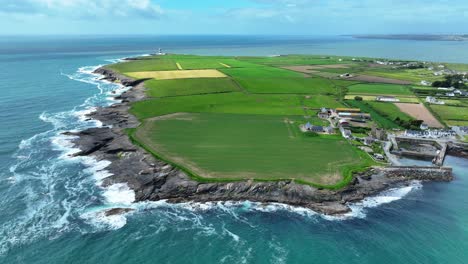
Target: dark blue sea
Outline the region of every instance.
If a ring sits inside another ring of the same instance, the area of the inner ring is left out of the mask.
[[[123,88],[115,84],[98,81],[92,71],[100,65],[112,63],[123,57],[150,53],[161,47],[167,52],[209,55],[246,55],[313,54],[361,56],[468,63],[468,42],[455,42],[354,39],[347,37],[163,36],[8,37],[0,37],[0,263],[217,263],[382,263],[395,264],[468,263],[468,161],[448,156],[447,165],[453,166],[456,179],[450,183],[414,183],[407,187],[390,190],[352,206],[353,212],[342,218],[326,217],[308,210],[275,204],[264,206],[249,202],[169,205],[163,202],[131,204],[133,193],[125,185],[102,188],[98,183],[107,175],[105,162],[97,162],[91,158],[71,158],[67,155],[76,151],[62,132],[100,126],[99,122],[86,119],[85,115],[96,107],[115,103],[111,96],[113,91],[122,92]],[[136,211],[125,216],[104,216],[102,210],[120,206],[132,207]]]

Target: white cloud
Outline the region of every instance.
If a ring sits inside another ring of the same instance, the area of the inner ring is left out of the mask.
[[[160,6],[151,2],[150,0],[3,0],[7,3],[0,5],[0,12],[12,14],[40,14],[53,17],[64,17],[72,19],[91,18],[120,17],[132,17],[135,19],[143,18],[148,19],[156,19],[162,16],[164,12]]]

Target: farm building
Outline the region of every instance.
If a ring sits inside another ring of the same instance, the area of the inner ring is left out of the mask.
[[[324,128],[321,126],[313,126],[308,130],[310,131],[318,133],[322,133],[324,132]]]
[[[436,98],[431,96],[427,96],[426,98],[426,102],[431,104],[435,104],[442,105],[446,103],[442,101],[440,101]]]
[[[374,125],[371,130],[371,135],[375,138],[379,140],[385,140],[387,139],[387,135],[385,130],[381,128],[379,128]]]
[[[382,154],[376,153],[373,155],[377,160],[385,160],[385,158]]]
[[[376,99],[376,101],[383,102],[399,102],[401,101],[397,98],[392,96],[377,96]]]
[[[343,128],[345,127],[340,126],[340,131],[343,137],[347,139],[351,137],[352,136],[352,132],[348,129]]]
[[[443,87],[439,87],[436,89],[444,91],[454,91],[455,89],[456,88],[450,87],[451,88]]]
[[[345,119],[340,119],[339,122],[340,127],[349,127],[350,125],[349,121]]]
[[[335,133],[335,129],[333,127],[329,126],[328,127],[324,127],[324,132],[328,134],[333,134]]]
[[[329,133],[330,129],[329,127],[325,127],[321,126],[313,125],[309,122],[308,123],[304,125],[305,130],[308,131],[318,133]]]
[[[336,111],[338,113],[344,113],[342,112],[349,113],[359,113],[362,111],[358,108],[336,108],[335,112]]]
[[[325,108],[321,108],[321,109],[318,113],[318,117],[322,119],[328,119],[330,117],[331,113],[331,111],[329,109]]]
[[[376,140],[372,137],[368,137],[364,138],[364,144],[367,145],[372,145],[375,141]]]
[[[432,83],[428,81],[423,80],[422,82],[421,80],[421,85],[426,86],[430,86]]]
[[[366,113],[353,113],[343,112],[338,114],[338,116],[341,118],[354,118],[367,119],[371,119],[371,115]]]

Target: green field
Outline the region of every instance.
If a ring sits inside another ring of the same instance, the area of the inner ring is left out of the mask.
[[[226,78],[198,78],[196,79],[165,80],[150,80],[145,82],[145,87],[147,88],[147,92],[148,96],[153,97],[165,97],[178,96],[202,94],[216,93],[227,92],[240,91],[241,89],[237,84],[230,79]]]
[[[391,120],[396,120],[394,119],[399,118],[403,120],[411,120],[414,119],[405,113],[401,112],[397,106],[392,103],[378,102],[368,102],[369,105],[383,116]]]
[[[173,97],[160,98],[136,102],[132,105],[131,112],[140,119],[144,119],[167,114],[181,112],[204,113],[227,113],[250,114],[279,115],[304,115],[304,110],[301,104],[299,95],[255,95],[236,92],[234,93],[225,93],[201,95]]]
[[[300,55],[288,55],[286,56],[259,57],[242,57],[238,58],[239,60],[246,61],[253,63],[260,64],[275,66],[300,65],[319,65],[342,64],[346,64],[351,63],[351,60],[343,57],[329,56],[322,56]],[[342,61],[338,60],[342,58]]]
[[[411,120],[411,117],[404,113],[399,110],[394,104],[388,103],[374,102],[370,102],[350,100],[346,100],[346,102],[349,106],[359,108],[364,112],[371,114],[372,120],[377,123],[381,127],[387,129],[400,128],[400,126],[394,122],[395,118],[399,117],[404,120]]]
[[[177,70],[176,62],[169,58],[164,57],[164,58],[159,57],[154,59],[147,59],[124,62],[119,63],[108,66],[110,69],[115,70],[122,73],[132,72],[151,71],[173,70]]]
[[[409,86],[343,80],[338,77],[339,73],[352,72],[367,73],[371,75],[418,82],[422,79],[430,81],[441,78],[432,76],[427,69],[401,70],[370,66],[371,60],[357,62],[348,57],[296,55],[265,57],[237,57],[182,55],[172,54],[164,56],[153,56],[106,66],[128,76],[150,76],[154,78],[144,82],[148,98],[132,103],[130,112],[141,121],[142,125],[129,133],[133,140],[159,158],[184,170],[195,179],[201,181],[229,181],[246,179],[263,180],[293,179],[297,182],[328,188],[341,188],[351,181],[353,172],[363,170],[375,164],[369,156],[338,135],[328,136],[301,132],[299,126],[307,122],[317,125],[329,125],[326,120],[319,119],[316,112],[321,108],[356,107],[372,115],[372,122],[383,128],[390,129],[414,126],[412,118],[398,109],[394,104],[374,102],[377,95],[394,95],[402,102],[419,102]],[[468,119],[465,108],[446,106],[430,106],[447,123],[466,123]],[[449,104],[463,106],[465,101],[452,99]],[[429,88],[416,86],[418,93],[431,92]],[[363,97],[364,101],[351,100],[357,95]],[[307,66],[284,69],[283,66]],[[305,74],[294,70],[312,72]]]
[[[299,122],[290,123],[298,117],[254,115],[210,114],[178,114],[149,120],[133,135],[137,140],[165,159],[169,159],[187,170],[205,178],[221,178],[234,180],[241,179],[275,180],[282,179],[296,179],[306,183],[333,186],[343,182],[343,174],[353,168],[359,168],[373,164],[369,157],[361,154],[345,140],[338,136],[326,136],[306,137],[298,128]]]
[[[405,96],[413,95],[412,93],[407,86],[388,84],[384,84],[370,83],[368,84],[359,84],[353,85],[348,87],[349,93],[354,94],[362,94],[383,95],[407,95]]]
[[[333,80],[321,77],[306,78],[302,73],[270,67],[264,67],[260,68],[250,68],[222,69],[221,71],[230,76],[250,93],[269,93],[304,94],[338,94],[340,87],[345,87],[349,85],[355,84],[355,82],[351,82],[340,80]]]
[[[365,74],[382,77],[387,78],[410,81],[415,84],[419,84],[423,80],[429,81],[431,82],[444,79],[439,76],[435,76],[432,71],[430,71],[427,69],[391,69],[387,68],[385,69],[377,68],[375,69],[370,69],[362,73]]]
[[[433,110],[444,122],[447,121],[451,120],[466,121],[468,120],[468,111],[466,107],[447,106],[445,105],[430,105],[430,106]]]

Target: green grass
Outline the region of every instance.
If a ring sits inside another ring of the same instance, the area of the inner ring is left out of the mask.
[[[433,72],[426,69],[388,69],[376,68],[374,69],[370,69],[362,73],[363,74],[395,79],[409,81],[418,84],[423,80],[432,82],[438,80],[442,80],[443,77],[433,75]]]
[[[313,94],[337,94],[338,90],[337,86],[344,87],[356,83],[340,80],[332,80],[320,77],[309,78],[305,78],[302,73],[271,67],[263,67],[259,68],[250,68],[222,69],[221,71],[230,76],[250,93],[268,93]]]
[[[452,70],[468,72],[468,65],[466,64],[460,64],[450,63],[445,65],[447,66],[447,67]]]
[[[296,95],[260,95],[246,94],[238,92],[227,93],[200,95],[160,98],[141,101],[132,104],[131,113],[140,119],[144,119],[167,114],[179,112],[206,113],[227,113],[250,114],[279,115],[303,115],[304,111],[301,105],[300,97]]]
[[[124,62],[110,65],[105,67],[107,67],[118,72],[123,73],[129,72],[152,71],[173,70],[177,70],[177,67],[175,61],[169,58],[161,57],[153,59],[148,59],[132,61]]]
[[[253,115],[213,114],[183,114],[146,122],[134,135],[137,140],[147,148],[198,176],[210,180],[234,180],[245,179],[268,180],[295,179],[304,183],[329,186],[331,188],[345,184],[351,171],[366,166],[373,165],[372,161],[339,136],[323,136],[307,137],[299,131],[298,127],[301,122],[289,123],[284,120],[302,120],[296,117]]]
[[[234,78],[238,83],[248,91],[252,93],[283,93],[306,94],[337,94],[337,89],[331,81],[327,79],[323,78],[306,78],[302,77],[300,78]]]
[[[372,120],[377,123],[380,127],[387,129],[400,128],[390,117],[385,115],[387,114],[382,111],[383,110],[389,110],[382,107],[377,110],[369,103],[371,102],[360,101],[350,100],[346,100],[346,102],[349,106],[359,108],[364,112],[371,114]],[[396,107],[395,105],[386,103],[379,103],[382,104],[387,104]],[[401,113],[399,110],[397,111]]]
[[[314,109],[318,109],[322,107],[331,108],[335,108],[344,107],[344,106],[338,99],[331,96],[321,95],[312,95],[308,98],[305,98],[305,96],[302,97],[303,102],[302,104],[306,107]]]
[[[397,106],[392,103],[378,102],[367,102],[369,105],[383,116],[386,117],[391,120],[395,120],[397,117],[403,120],[412,120],[413,118],[405,113],[401,112]]]
[[[211,69],[226,68],[220,64],[220,60],[209,58],[206,59],[174,59],[175,61],[181,65],[184,70],[207,69]]]
[[[445,122],[448,126],[468,126],[468,120],[463,120],[465,121],[459,120],[449,120]]]
[[[434,112],[436,112],[439,117],[444,121],[455,120],[463,121],[467,121],[468,119],[468,111],[466,107],[447,106],[445,105],[430,105]]]
[[[342,64],[348,64],[352,63],[351,60],[344,58],[346,57],[326,56],[322,56],[300,55],[289,55],[285,56],[265,57],[241,57],[237,59],[241,60],[246,61],[253,63],[268,65],[275,66],[302,65],[319,65]],[[339,61],[340,57],[344,60]]]
[[[348,87],[349,92],[353,94],[362,94],[383,95],[413,95],[409,88],[407,86],[388,84],[384,84],[370,83],[368,84],[359,84],[353,85]]]
[[[277,79],[284,78],[300,78],[304,79],[304,74],[284,69],[277,68],[271,67],[256,67],[254,68],[230,68],[232,69],[225,68],[221,70],[221,71],[230,76],[240,78],[273,78]]]
[[[188,79],[166,80],[150,80],[145,82],[145,87],[147,88],[147,92],[148,96],[153,97],[161,97],[180,96],[200,94],[217,93],[226,92],[239,91],[240,89],[237,84],[228,78],[199,78],[197,79]]]

